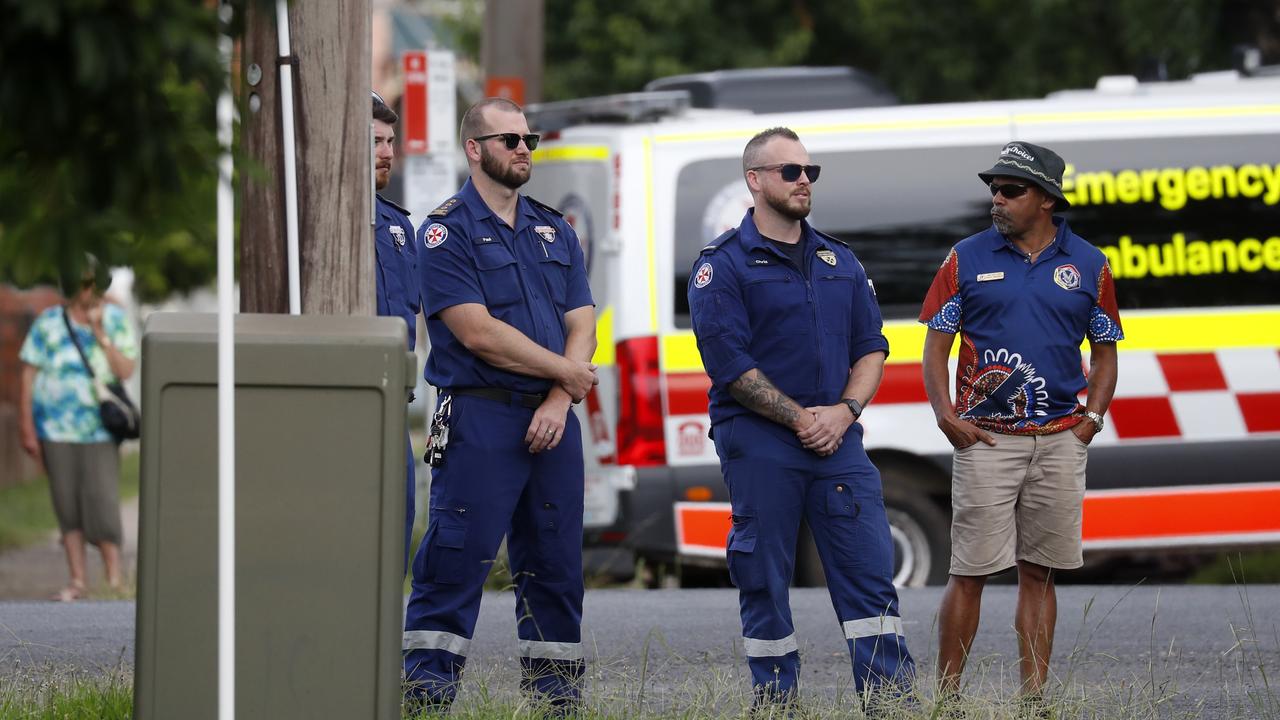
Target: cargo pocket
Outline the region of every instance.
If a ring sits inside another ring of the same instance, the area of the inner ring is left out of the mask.
[[[727,561],[732,582],[740,591],[750,591],[759,590],[765,587],[765,577],[760,565],[760,560],[755,551],[757,540],[756,519],[751,516],[734,515],[727,546]]]
[[[435,535],[429,547],[427,559],[427,580],[440,584],[458,584],[462,579],[465,557],[465,527],[439,525],[435,530]]]
[[[859,567],[865,564],[865,548],[861,547],[866,523],[861,516],[862,507],[860,501],[855,498],[851,487],[843,482],[828,488],[825,507],[827,520],[827,534],[829,538],[834,562],[841,567]]]

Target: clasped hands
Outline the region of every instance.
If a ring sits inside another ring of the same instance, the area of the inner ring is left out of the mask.
[[[804,447],[824,457],[834,454],[843,441],[844,435],[855,420],[848,407],[842,404],[826,406],[814,406],[805,408],[805,412],[800,415],[795,428],[797,437]]]

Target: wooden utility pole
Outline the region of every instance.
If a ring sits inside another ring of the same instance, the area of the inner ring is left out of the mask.
[[[535,103],[542,99],[544,43],[544,0],[486,0],[481,49],[486,95],[506,97],[520,104]]]
[[[297,160],[301,309],[306,314],[375,314],[374,250],[371,224],[371,146],[370,129],[371,27],[370,0],[292,0],[289,5]],[[241,310],[245,312],[288,312],[288,292],[284,176],[275,2],[247,2],[247,29],[238,82],[247,101],[241,104],[242,138],[249,162],[241,165],[242,192],[240,268]]]

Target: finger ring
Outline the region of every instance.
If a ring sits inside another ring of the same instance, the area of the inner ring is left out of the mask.
[[[554,429],[548,429],[546,433],[548,436],[552,436],[556,433]]]

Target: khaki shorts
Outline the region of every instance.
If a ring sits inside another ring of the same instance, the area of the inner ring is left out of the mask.
[[[119,496],[120,454],[115,442],[71,443],[44,441],[42,445],[43,457],[49,479],[54,508],[61,532],[83,531],[86,542],[96,545],[102,542],[120,544],[122,540],[122,525]]]
[[[1021,560],[1056,569],[1078,568],[1082,565],[1081,527],[1088,447],[1070,429],[1049,435],[1033,436],[993,434],[997,444],[993,447],[981,442],[954,451],[952,490],[953,513],[951,575],[982,576],[1008,569]]]

